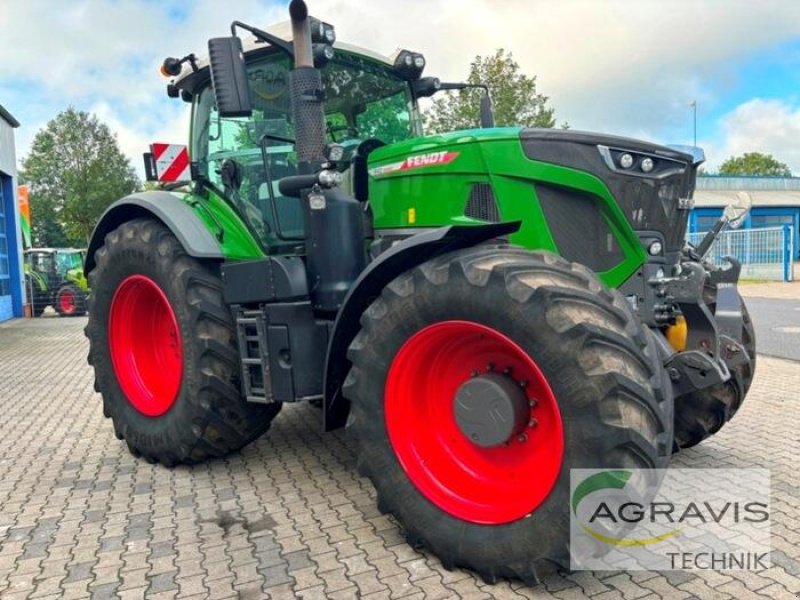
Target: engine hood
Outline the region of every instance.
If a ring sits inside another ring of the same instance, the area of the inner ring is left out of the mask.
[[[477,129],[465,130],[414,138],[378,148],[370,154],[370,164],[391,161],[416,155],[440,151],[448,151],[459,146],[483,142],[519,140],[523,128],[513,127],[509,128]]]

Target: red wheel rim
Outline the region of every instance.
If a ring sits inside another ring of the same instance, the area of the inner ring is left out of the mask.
[[[67,314],[71,314],[75,309],[75,298],[73,292],[69,290],[63,290],[59,296],[59,306],[62,312]]]
[[[511,522],[531,514],[548,496],[560,472],[563,455],[563,428],[556,399],[544,375],[534,360],[508,337],[489,327],[466,321],[443,321],[420,330],[403,345],[391,365],[385,387],[385,420],[391,444],[402,467],[412,482],[427,499],[451,515],[477,524],[498,524]],[[459,387],[477,372],[486,372],[487,368],[500,372],[510,367],[508,375],[525,388],[527,399],[532,400],[530,424],[520,436],[501,446],[485,448],[473,444],[460,430],[455,419],[453,400]]]
[[[115,292],[111,306],[108,329],[110,352],[115,373],[123,393],[137,410],[147,416],[154,417],[164,414],[171,408],[179,391],[182,375],[182,344],[177,320],[166,296],[154,281],[143,275],[134,275],[124,279]]]

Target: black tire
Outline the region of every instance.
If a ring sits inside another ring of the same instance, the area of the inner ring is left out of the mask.
[[[217,264],[191,258],[172,233],[160,223],[146,219],[137,219],[123,224],[108,234],[95,256],[96,266],[89,275],[92,292],[89,298],[89,321],[85,331],[90,342],[89,363],[94,366],[96,389],[102,394],[104,415],[112,419],[117,438],[125,440],[132,454],[169,466],[181,463],[190,464],[214,457],[220,457],[239,449],[265,432],[281,408],[280,404],[263,405],[246,402],[238,390],[239,362],[234,321],[222,298],[222,287]],[[183,372],[178,394],[168,411],[158,417],[150,417],[139,412],[124,394],[117,379],[110,354],[108,334],[111,303],[118,286],[130,275],[143,275],[154,281],[165,295],[176,317],[182,345]]]
[[[751,360],[733,369],[731,380],[704,390],[682,395],[675,398],[675,451],[692,447],[718,432],[734,416],[741,406],[751,386],[755,372],[756,362],[756,339],[753,324],[743,298],[739,294],[742,310],[742,342]],[[713,310],[715,309],[715,290],[710,286],[706,286],[706,301]]]
[[[448,569],[460,565],[474,570],[489,583],[500,577],[520,578],[529,583],[537,581],[537,565],[551,561],[568,568],[570,468],[665,468],[670,460],[672,444],[672,393],[651,333],[644,329],[620,294],[605,287],[589,269],[545,252],[531,252],[515,248],[483,246],[453,253],[429,261],[395,279],[361,317],[362,328],[350,347],[348,355],[353,365],[343,388],[352,405],[350,428],[359,438],[359,471],[371,479],[378,493],[380,509],[394,513],[404,528],[410,543],[429,547]],[[431,324],[450,320],[471,321],[490,327],[511,339],[539,365],[555,395],[563,420],[564,456],[554,487],[531,515],[505,524],[483,525],[453,517],[421,494],[399,462],[387,433],[384,409],[384,392],[389,368],[402,345],[417,332]]]
[[[87,310],[87,301],[86,294],[74,284],[64,284],[59,288],[54,297],[53,301],[53,305],[57,313],[61,316],[69,317],[82,316],[86,314]],[[71,300],[66,306],[61,300],[68,294]]]
[[[40,317],[43,313],[45,309],[50,303],[49,293],[42,293],[32,280],[31,275],[27,274],[25,276],[25,284],[31,307],[32,315],[34,317]]]

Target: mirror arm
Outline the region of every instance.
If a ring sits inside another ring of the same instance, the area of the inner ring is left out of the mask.
[[[288,55],[292,60],[294,57],[294,48],[292,43],[283,40],[267,32],[260,29],[238,21],[234,21],[231,25],[231,32],[233,36],[236,36],[236,28],[244,29],[249,32],[261,41],[272,45],[278,48]]]
[[[714,242],[723,230],[727,227],[729,220],[727,216],[723,214],[713,227],[704,237],[695,249],[701,259],[705,257]]]

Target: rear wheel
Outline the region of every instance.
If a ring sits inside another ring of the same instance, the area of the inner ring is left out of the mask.
[[[509,248],[472,248],[432,260],[394,280],[362,316],[362,329],[351,345],[349,356],[353,364],[343,391],[353,404],[351,426],[359,440],[359,466],[377,488],[380,508],[395,513],[411,542],[429,546],[446,567],[463,566],[474,569],[487,581],[509,576],[535,582],[537,562],[546,560],[569,566],[569,476],[571,468],[662,468],[668,464],[672,442],[672,397],[651,336],[643,329],[619,294],[608,289],[587,269],[552,255]]]
[[[756,339],[753,324],[743,298],[740,297],[742,316],[742,343],[751,360],[731,370],[731,380],[706,389],[675,397],[675,450],[692,447],[718,432],[738,411],[748,392],[753,380],[756,364]],[[715,291],[708,285],[705,293],[707,302],[714,310],[715,306]]]
[[[238,387],[239,362],[233,319],[222,299],[222,286],[216,266],[190,258],[170,230],[153,220],[139,219],[125,223],[107,235],[103,246],[96,252],[96,266],[89,275],[92,291],[89,301],[89,322],[86,330],[90,343],[89,361],[95,368],[96,387],[103,397],[104,414],[112,419],[117,437],[126,441],[132,453],[169,466],[222,456],[242,447],[266,431],[282,405],[263,405],[248,403],[241,397]]]
[[[60,316],[81,316],[86,314],[86,296],[82,290],[73,284],[65,284],[58,289],[54,299],[54,307]]]

